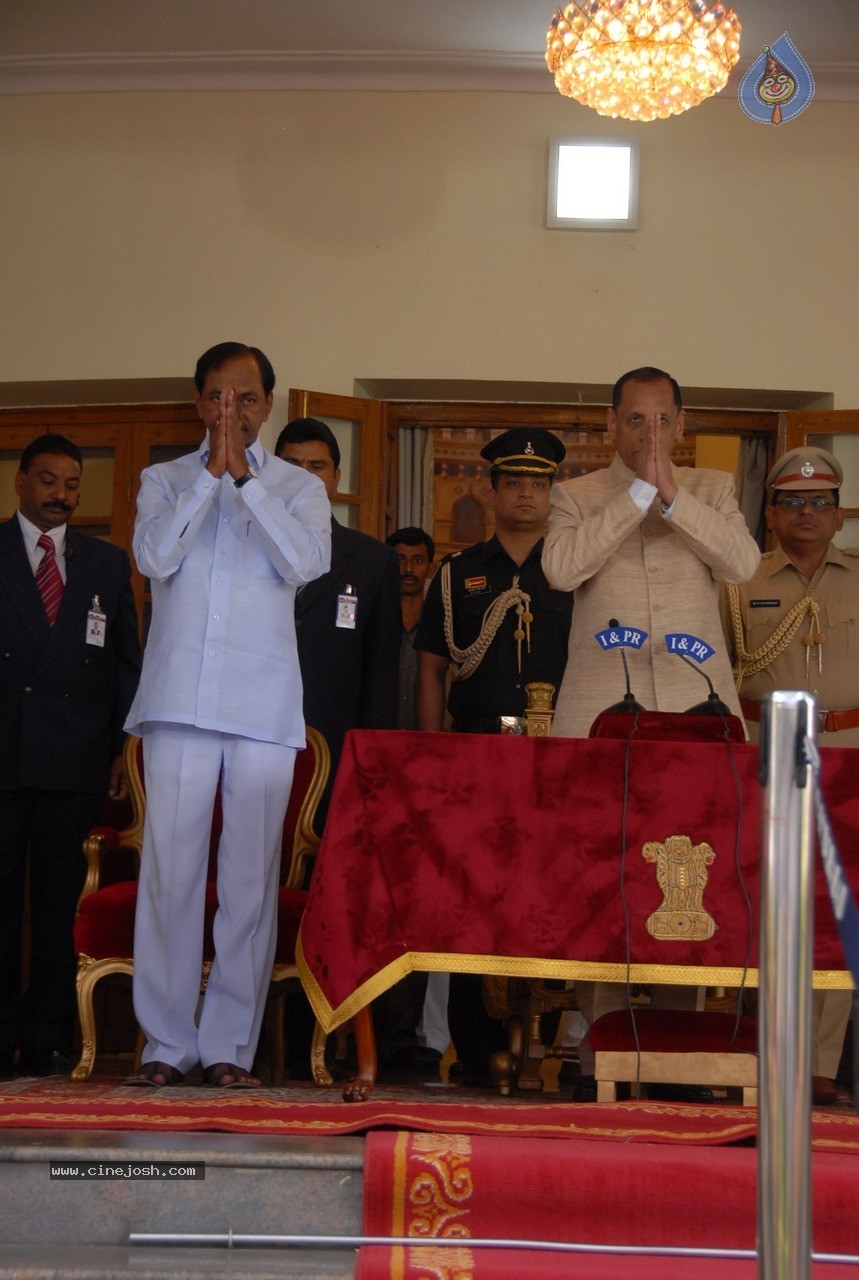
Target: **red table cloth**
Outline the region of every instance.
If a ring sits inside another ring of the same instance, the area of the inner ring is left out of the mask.
[[[757,747],[745,744],[559,739],[355,730],[346,740],[299,939],[298,960],[302,981],[322,1026],[330,1031],[412,969],[621,981],[735,985],[756,983],[761,793],[757,777]],[[702,905],[717,925],[710,939],[654,938],[645,923],[664,903],[654,864],[643,856],[644,845],[662,842],[676,834],[713,850]],[[854,750],[823,749],[823,789],[835,834],[854,892],[859,891],[859,757]],[[816,889],[815,984],[850,987],[818,858]]]

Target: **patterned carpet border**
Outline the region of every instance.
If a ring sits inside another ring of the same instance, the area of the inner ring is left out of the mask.
[[[204,1131],[305,1137],[359,1134],[376,1129],[404,1129],[418,1132],[572,1137],[635,1142],[721,1145],[755,1138],[758,1112],[744,1107],[635,1102],[611,1104],[573,1104],[558,1096],[536,1104],[518,1098],[473,1100],[458,1092],[441,1100],[423,1101],[411,1090],[381,1090],[366,1103],[346,1104],[333,1092],[324,1098],[310,1085],[238,1093],[186,1087],[149,1092],[123,1087],[115,1081],[77,1084],[56,1080],[45,1081],[20,1080],[0,1086],[0,1129],[25,1128],[76,1130]],[[859,1153],[859,1116],[846,1112],[814,1112],[813,1141],[815,1149]]]

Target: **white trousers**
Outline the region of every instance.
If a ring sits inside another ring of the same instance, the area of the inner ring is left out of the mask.
[[[295,749],[191,726],[158,724],[144,734],[143,753],[147,799],[135,932],[133,991],[136,1017],[147,1038],[143,1061],[162,1061],[185,1073],[199,1062],[205,1067],[222,1061],[251,1069],[260,1031],[276,946],[277,896],[284,818],[292,783]],[[218,910],[214,922],[215,957],[197,1025],[203,946],[204,907],[213,805],[220,780],[223,820],[217,863]]]
[[[417,1027],[417,1033],[420,1043],[439,1052],[444,1055],[450,1043],[451,1038],[448,1024],[447,1011],[449,987],[449,974],[432,972],[428,976],[427,989],[421,1018]]]
[[[834,1080],[838,1071],[851,1011],[853,991],[849,990],[815,990],[813,994],[812,1014],[813,1062],[812,1074]]]

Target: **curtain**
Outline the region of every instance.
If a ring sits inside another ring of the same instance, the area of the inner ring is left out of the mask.
[[[398,486],[397,527],[418,526],[431,533],[433,522],[433,443],[431,430],[405,427],[399,429],[398,454]]]
[[[750,531],[762,549],[765,545],[766,533],[764,514],[766,494],[766,477],[768,473],[768,458],[767,439],[760,437],[743,437],[740,444],[737,473],[737,496],[739,505]]]

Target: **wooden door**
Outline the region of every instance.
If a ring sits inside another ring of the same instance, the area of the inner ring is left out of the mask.
[[[386,430],[384,406],[380,401],[291,388],[289,395],[289,419],[311,416],[322,419],[333,431],[341,450],[341,478],[337,499],[333,506],[334,514],[343,524],[383,539],[393,528],[391,521],[391,498],[396,513],[396,435],[390,436]]]

